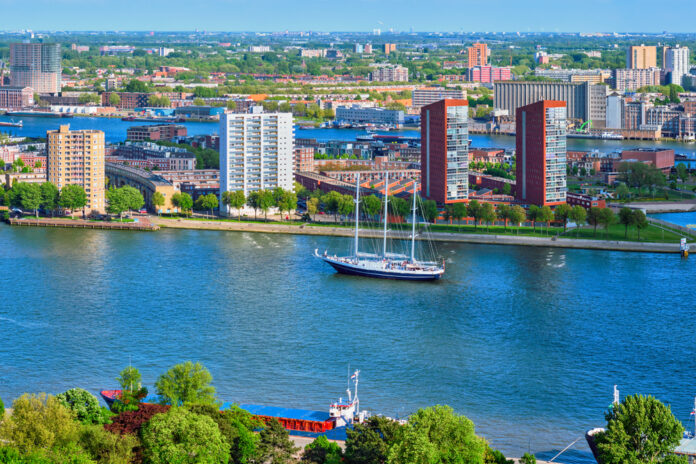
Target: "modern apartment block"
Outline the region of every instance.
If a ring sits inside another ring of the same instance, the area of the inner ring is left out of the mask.
[[[61,51],[60,44],[52,43],[48,44],[40,43],[12,43],[10,47],[10,75],[11,85],[17,87],[29,87],[38,93],[57,93],[61,91]]]
[[[507,81],[512,80],[512,72],[510,67],[477,66],[468,68],[467,73],[467,80],[471,82],[492,83],[496,81]]]
[[[516,112],[516,194],[519,201],[540,206],[566,203],[566,102],[543,100],[518,108]]]
[[[468,69],[476,66],[486,66],[488,63],[488,49],[487,44],[483,43],[476,43],[469,47],[468,48]]]
[[[421,194],[424,198],[435,200],[439,205],[466,201],[468,197],[469,185],[468,142],[468,102],[464,100],[444,99],[421,108]]]
[[[103,213],[105,209],[105,133],[97,130],[70,130],[68,125],[61,125],[59,129],[47,132],[47,179],[60,190],[67,185],[79,185],[84,188],[87,198],[85,213]]]
[[[391,52],[395,52],[396,50],[396,44],[394,43],[385,43],[383,49],[384,53],[388,56]]]
[[[393,110],[382,108],[365,108],[355,105],[353,106],[336,108],[335,113],[335,120],[340,122],[353,123],[380,124],[386,124],[399,126],[404,123],[404,112],[401,110]]]
[[[414,89],[412,92],[412,106],[418,108],[425,106],[443,99],[451,99],[464,100],[466,97],[465,91],[456,89],[451,89],[440,87],[433,88]]]
[[[642,69],[616,69],[613,71],[614,75],[614,86],[617,90],[624,91],[634,91],[642,87],[660,85],[661,77],[661,69],[654,67],[650,68]]]
[[[649,46],[641,45],[639,46],[630,46],[627,51],[626,68],[633,69],[648,69],[657,67],[656,54],[656,46]]]
[[[251,192],[279,187],[288,190],[293,190],[293,119],[291,113],[252,113],[246,114],[226,113],[221,116],[220,123],[220,192],[242,190],[247,196]]]
[[[408,68],[399,65],[393,66],[386,65],[388,66],[376,66],[373,71],[370,72],[369,77],[370,81],[377,82],[408,82],[409,78],[408,72]]]
[[[677,46],[675,47],[664,47],[663,52],[664,61],[663,62],[663,66],[669,77],[667,82],[681,86],[683,76],[689,73],[690,68],[689,59],[689,48]]]

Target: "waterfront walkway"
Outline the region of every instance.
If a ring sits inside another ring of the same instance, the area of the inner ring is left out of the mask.
[[[429,239],[435,241],[505,245],[515,245],[566,248],[665,253],[680,253],[680,243],[659,243],[594,240],[548,237],[533,237],[525,236],[435,232],[427,235]],[[303,225],[290,225],[224,221],[205,221],[151,217],[152,222],[162,227],[170,228],[271,233],[327,236],[354,237],[354,229],[350,228]],[[382,238],[382,231],[374,229],[361,229],[360,233],[361,237],[370,238]],[[390,238],[401,239],[409,239],[411,233],[391,230]]]
[[[138,222],[124,222],[96,221],[79,219],[57,218],[40,218],[24,217],[19,219],[13,218],[8,220],[11,226],[45,227],[72,228],[95,229],[126,230],[141,231],[154,231],[159,230],[159,226],[153,223],[146,217],[142,217],[138,218]]]

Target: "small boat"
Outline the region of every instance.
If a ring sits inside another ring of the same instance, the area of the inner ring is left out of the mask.
[[[7,122],[1,121],[0,122],[0,127],[19,127],[19,128],[23,127],[23,120],[22,122],[21,120],[16,122],[12,121]]]
[[[389,184],[388,171],[386,175],[384,202],[384,222],[383,251],[382,255],[362,253],[359,250],[359,219],[360,187],[359,174],[357,175],[356,186],[355,233],[354,254],[350,256],[342,256],[330,255],[325,251],[322,255],[316,248],[313,255],[331,266],[339,273],[367,277],[387,279],[419,281],[431,281],[439,279],[445,273],[444,260],[442,265],[431,261],[420,261],[416,259],[415,249],[416,227],[416,210],[417,186],[414,182],[413,196],[411,246],[411,256],[389,253],[387,248],[388,194]]]
[[[622,140],[625,138],[620,134],[615,133],[611,132],[603,132],[600,137],[601,139],[610,140]]]

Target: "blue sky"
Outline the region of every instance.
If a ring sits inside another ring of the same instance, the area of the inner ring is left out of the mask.
[[[193,30],[233,31],[246,30],[271,31],[294,30],[349,31],[369,31],[373,28],[422,31],[530,31],[675,32],[695,32],[696,0],[672,0],[662,3],[650,0],[350,0],[71,0],[0,0],[0,30],[32,29],[37,30]]]

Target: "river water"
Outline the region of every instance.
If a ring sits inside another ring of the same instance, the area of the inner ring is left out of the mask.
[[[157,376],[175,363],[187,360],[200,361],[211,370],[220,398],[226,400],[324,410],[345,391],[348,367],[361,369],[360,397],[362,406],[374,412],[402,417],[426,405],[447,404],[474,420],[478,432],[509,455],[518,456],[530,449],[547,459],[592,427],[603,425],[603,413],[611,399],[613,384],[618,384],[622,394],[649,393],[667,402],[687,427],[696,389],[692,376],[696,368],[694,319],[696,260],[670,255],[463,244],[440,244],[439,253],[447,258],[447,277],[435,284],[384,281],[338,275],[311,254],[314,249],[347,250],[351,241],[344,238],[178,230],[164,230],[154,233],[0,227],[0,287],[4,290],[0,312],[0,396],[8,403],[23,392],[60,392],[77,385],[93,392],[115,386],[117,373],[130,362],[142,371],[144,383],[151,387]],[[561,462],[591,462],[583,439]]]

